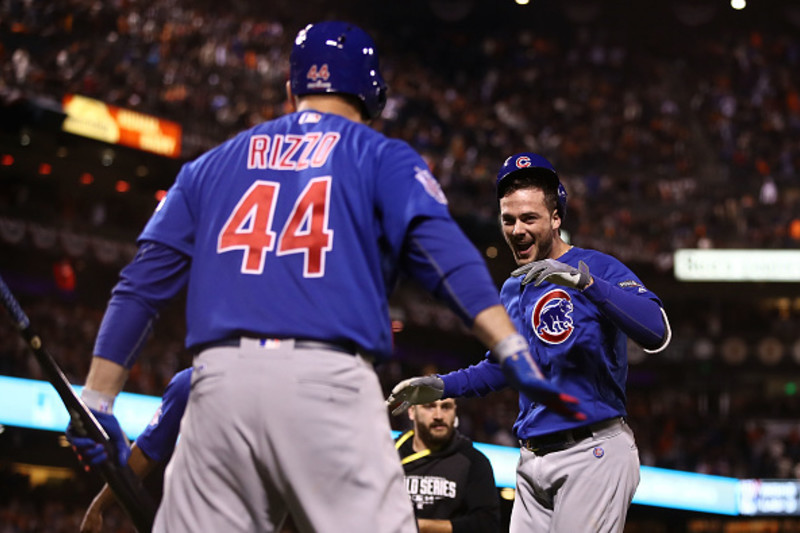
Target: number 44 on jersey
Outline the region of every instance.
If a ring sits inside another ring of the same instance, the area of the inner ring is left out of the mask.
[[[275,210],[280,189],[280,183],[261,180],[256,180],[241,198],[231,213],[218,236],[217,253],[224,253],[239,250],[243,251],[241,272],[247,274],[262,274],[268,252],[274,251],[278,256],[299,253],[304,253],[304,277],[315,278],[325,276],[325,255],[332,247],[334,232],[328,227],[331,181],[330,175],[312,179],[299,195],[290,214],[277,239],[273,226]]]

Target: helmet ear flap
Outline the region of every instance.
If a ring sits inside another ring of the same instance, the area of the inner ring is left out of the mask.
[[[557,210],[561,219],[562,219],[562,224],[566,215],[567,207],[567,192],[563,184],[559,181],[557,191]]]

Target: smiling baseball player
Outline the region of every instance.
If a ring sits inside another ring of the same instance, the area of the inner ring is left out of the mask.
[[[513,429],[521,444],[521,456],[517,472],[517,491],[510,524],[511,533],[542,531],[570,533],[578,531],[621,532],[639,479],[639,457],[633,434],[626,421],[627,338],[631,338],[652,353],[663,350],[670,341],[670,329],[660,301],[622,262],[601,252],[575,247],[561,239],[560,228],[566,213],[566,191],[550,162],[536,153],[519,153],[508,158],[498,173],[497,185],[502,231],[519,267],[501,288],[501,299],[518,328],[529,340],[535,360],[546,377],[580,400],[587,418],[583,420],[569,419],[524,394],[520,394],[520,411]],[[403,381],[394,388],[390,401],[398,398],[480,396],[507,386],[507,382],[495,363],[487,359],[476,365],[440,376],[426,376]]]

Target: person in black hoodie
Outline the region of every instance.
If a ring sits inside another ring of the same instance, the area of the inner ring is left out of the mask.
[[[473,447],[472,442],[457,430],[456,404],[454,399],[445,399],[426,404],[413,406],[408,409],[408,414],[413,423],[413,429],[403,434],[395,441],[405,473],[405,484],[413,505],[420,533],[492,533],[500,531],[500,507],[491,464],[487,457]]]

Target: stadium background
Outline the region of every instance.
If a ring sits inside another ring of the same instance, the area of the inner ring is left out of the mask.
[[[740,12],[719,1],[618,2],[614,1],[533,1],[525,7],[509,1],[343,1],[333,8],[320,1],[255,3],[158,0],[105,3],[84,0],[33,2],[4,1],[0,3],[0,270],[73,382],[85,375],[96,326],[118,271],[132,255],[134,239],[183,162],[253,123],[283,114],[287,55],[292,35],[306,22],[324,18],[347,18],[372,31],[380,48],[391,99],[375,128],[407,140],[423,153],[448,194],[453,214],[485,256],[498,286],[513,266],[496,224],[492,176],[505,155],[520,149],[538,151],[554,161],[570,193],[566,228],[575,244],[599,249],[623,259],[664,300],[676,335],[667,352],[648,358],[632,346],[628,405],[644,465],[747,479],[800,479],[800,430],[797,389],[800,378],[800,294],[797,283],[680,282],[674,276],[674,252],[680,249],[800,249],[800,11],[796,2],[756,1]],[[0,524],[4,531],[74,531],[99,482],[81,471],[59,434],[6,426],[0,434]],[[402,378],[431,370],[449,371],[484,355],[451,313],[404,281],[392,301],[397,358],[378,370],[386,389]],[[181,126],[177,158],[63,131],[67,95],[79,95]],[[626,531],[800,531],[800,517],[729,517],[634,505]],[[171,375],[191,361],[183,349],[181,301],[167,309],[125,389],[159,396]],[[509,430],[517,409],[513,392],[461,403],[461,429],[477,441],[513,446]],[[42,379],[38,368],[7,320],[0,320],[0,375]],[[120,513],[112,514],[109,530],[127,530]]]

